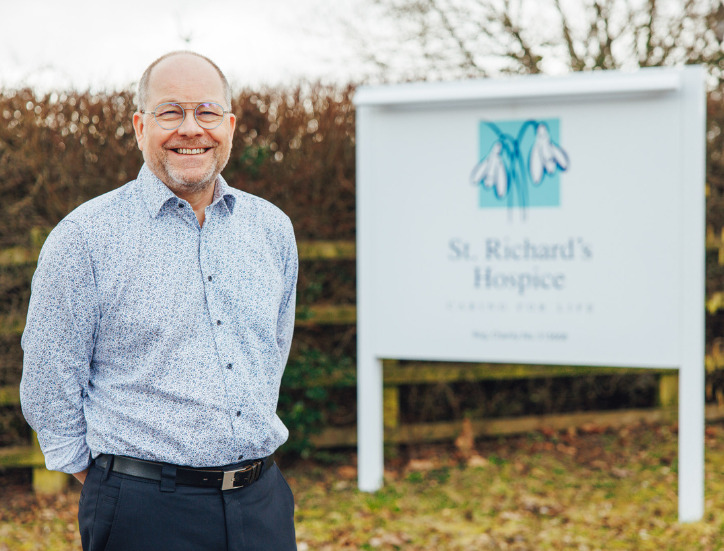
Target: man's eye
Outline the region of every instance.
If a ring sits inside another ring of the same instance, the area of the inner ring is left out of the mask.
[[[156,111],[156,115],[160,117],[165,117],[165,118],[178,116],[182,116],[182,112],[179,108],[175,108],[171,106],[167,106],[160,109]]]

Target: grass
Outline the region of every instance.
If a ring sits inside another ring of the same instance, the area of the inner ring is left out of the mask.
[[[724,442],[724,427],[712,424],[707,428],[705,519],[685,525],[677,522],[676,429],[668,426],[638,426],[620,431],[554,434],[478,442],[472,456],[462,458],[455,450],[441,446],[402,450],[388,465],[383,489],[373,494],[357,491],[353,455],[349,455],[346,462],[326,465],[307,461],[282,468],[296,495],[297,538],[300,551],[369,549],[392,550],[632,550],[724,550]],[[62,551],[79,548],[75,522],[77,488],[51,498],[39,498],[15,491],[0,511],[0,550],[29,550]]]

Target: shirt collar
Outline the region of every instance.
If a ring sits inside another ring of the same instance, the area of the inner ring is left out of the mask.
[[[178,197],[152,172],[148,166],[144,163],[139,173],[137,180],[140,184],[141,188],[141,192],[151,217],[155,218],[169,201],[178,202]],[[213,206],[222,199],[229,213],[233,214],[236,198],[232,191],[231,187],[227,184],[223,177],[219,175],[216,181],[212,203]]]
[[[214,205],[222,199],[230,214],[233,214],[236,198],[232,191],[232,189],[221,175],[218,175],[214,191],[214,195],[212,201],[212,205]]]

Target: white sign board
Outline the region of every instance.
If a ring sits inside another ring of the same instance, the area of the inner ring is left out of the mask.
[[[705,91],[702,68],[682,69],[648,69],[629,74],[615,72],[572,75],[564,78],[524,77],[507,81],[474,81],[361,88],[357,93],[358,203],[358,340],[360,488],[374,490],[382,484],[381,358],[680,368],[681,452],[688,436],[696,449],[680,460],[681,486],[680,517],[685,520],[699,518],[703,512],[704,188]]]

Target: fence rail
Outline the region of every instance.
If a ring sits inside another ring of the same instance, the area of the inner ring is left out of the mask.
[[[509,364],[400,362],[387,360],[383,370],[385,443],[389,445],[454,439],[462,429],[462,421],[453,421],[407,425],[400,423],[400,385],[442,383],[620,374],[653,373],[659,378],[658,407],[638,410],[592,411],[563,414],[494,419],[474,419],[471,423],[475,436],[507,435],[547,428],[556,430],[593,424],[604,427],[615,427],[638,421],[671,421],[675,420],[678,391],[678,375],[676,371],[610,367],[544,366]],[[32,467],[34,471],[34,485],[38,491],[55,491],[67,482],[67,476],[45,471],[43,458],[35,438],[32,445],[0,448],[0,468],[15,467]],[[296,325],[301,326],[352,324],[356,323],[356,308],[354,304],[342,305],[313,304],[297,306]],[[355,243],[350,241],[303,241],[298,244],[300,260],[355,260]],[[40,246],[47,235],[47,230],[36,228],[31,235],[32,247],[16,247],[0,250],[0,267],[31,265],[36,262]],[[356,445],[356,427],[329,427],[312,437],[312,442],[320,448]],[[305,386],[356,386],[355,369],[338,369],[331,376],[307,382]],[[20,335],[26,321],[21,314],[0,314],[0,335]],[[718,263],[724,265],[724,229],[719,235],[708,227],[706,241],[707,251],[718,251]],[[17,386],[0,387],[0,406],[19,406],[19,393]],[[717,345],[706,356],[706,367],[709,371],[724,368],[724,350],[721,354]],[[706,308],[712,314],[724,309],[724,292],[713,292],[707,299]],[[707,419],[724,419],[724,406],[706,406]]]
[[[601,427],[614,427],[635,422],[673,421],[676,417],[676,408],[678,392],[678,376],[677,371],[597,366],[591,367],[503,364],[474,364],[409,362],[404,364],[391,360],[383,361],[385,444],[392,445],[406,443],[451,440],[458,436],[462,428],[462,421],[404,424],[400,423],[400,385],[412,384],[554,377],[567,377],[616,374],[655,373],[659,378],[658,407],[646,409],[614,411],[590,411],[565,414],[472,420],[473,436],[509,435],[549,428],[555,430],[592,424]],[[0,449],[0,467],[34,467],[34,485],[39,492],[55,491],[66,477],[45,472],[43,457],[35,439],[32,446],[18,446]],[[329,427],[313,437],[312,441],[318,448],[330,448],[356,445],[356,426],[338,428]],[[335,376],[308,381],[305,386],[352,386],[356,385],[354,369],[340,370]],[[0,405],[10,406],[19,404],[19,393],[17,387],[0,387]],[[724,408],[710,407],[706,411],[709,418],[724,418]]]
[[[298,244],[299,260],[354,260],[356,256],[356,244],[352,241],[300,241]],[[35,228],[31,235],[32,247],[14,247],[0,250],[0,268],[5,267],[27,265],[37,262],[40,246],[50,230],[44,228]],[[326,319],[333,323],[354,323],[356,319],[356,311],[354,306],[344,306],[338,307],[332,305],[321,307],[311,306],[307,307],[309,313],[303,312],[297,316],[298,321],[304,324],[312,324],[315,316],[319,323],[327,323]],[[707,251],[716,251],[718,255],[718,265],[724,265],[724,228],[718,233],[710,225],[706,230],[705,246]],[[724,309],[724,290],[717,290],[712,292],[706,297],[705,308],[710,314],[714,314]],[[13,328],[13,332],[17,332],[18,320],[6,320],[0,317],[0,334],[7,333],[6,324],[10,323]],[[334,309],[339,308],[339,313]]]

